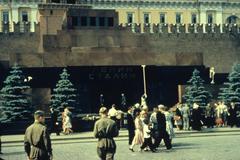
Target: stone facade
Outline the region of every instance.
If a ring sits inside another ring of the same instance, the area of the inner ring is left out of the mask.
[[[104,93],[109,100],[108,105],[119,101],[119,95],[123,92],[127,94],[131,103],[137,102],[142,93],[141,64],[147,65],[148,89],[149,96],[152,106],[162,103],[172,105],[177,101],[177,86],[186,82],[191,74],[193,68],[197,67],[202,71],[204,79],[208,81],[208,67],[214,67],[219,77],[229,72],[233,63],[240,62],[240,44],[239,29],[238,25],[222,25],[222,31],[218,25],[164,25],[158,24],[150,26],[146,25],[143,26],[144,32],[141,31],[141,24],[124,26],[115,24],[111,26],[98,27],[98,26],[74,28],[72,19],[76,12],[71,12],[72,8],[86,11],[84,16],[98,18],[97,11],[92,12],[90,8],[76,8],[76,6],[61,6],[54,9],[57,5],[42,5],[39,11],[39,23],[34,25],[36,29],[34,33],[26,33],[16,32],[5,34],[0,34],[0,72],[1,70],[0,81],[4,80],[7,72],[7,64],[12,65],[16,62],[24,67],[25,73],[33,77],[31,84],[33,96],[33,105],[38,106],[48,106],[51,94],[51,90],[54,86],[57,80],[62,67],[68,67],[74,84],[76,85],[80,94],[81,106],[87,112],[97,111],[99,94]],[[113,10],[106,12],[106,17],[116,19],[118,14]],[[119,69],[124,71],[118,75],[115,71]],[[219,78],[217,82],[222,84],[222,79]],[[205,28],[206,32],[202,32]]]
[[[240,48],[239,33],[237,25],[232,26],[224,25],[221,33],[218,26],[194,26],[189,25],[186,31],[186,25],[180,26],[172,25],[162,26],[162,29],[156,24],[151,30],[148,26],[144,26],[146,33],[136,32],[132,32],[134,27],[114,26],[111,28],[88,28],[68,29],[68,20],[71,15],[69,9],[64,8],[60,9],[55,10],[51,9],[45,9],[39,10],[40,24],[36,26],[36,33],[19,35],[18,34],[8,35],[2,35],[0,40],[1,46],[0,53],[4,60],[9,60],[10,64],[17,62],[22,65],[28,67],[53,67],[76,66],[123,65],[140,65],[144,64],[149,65],[171,66],[202,65],[208,67],[215,67],[217,73],[228,73],[233,63],[240,61],[240,57],[239,52]],[[209,32],[203,34],[203,27]],[[134,30],[138,30],[136,25]],[[10,43],[12,47],[7,47]]]

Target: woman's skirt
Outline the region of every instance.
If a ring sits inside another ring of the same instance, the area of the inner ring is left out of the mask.
[[[132,144],[137,145],[142,145],[144,140],[143,131],[142,131],[138,129],[136,131],[135,129],[135,134]]]

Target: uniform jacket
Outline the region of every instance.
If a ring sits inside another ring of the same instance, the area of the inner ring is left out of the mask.
[[[119,133],[116,123],[112,120],[106,117],[100,119],[95,123],[94,130],[94,137],[97,138],[98,138],[98,143],[97,147],[99,148],[114,149],[116,148],[116,145],[114,140],[113,137],[117,137]]]
[[[24,145],[25,151],[30,158],[31,159],[44,160],[48,160],[50,155],[52,155],[52,151],[51,142],[47,129],[47,128],[44,124],[37,122],[36,122],[27,128],[27,129],[25,133],[24,141]]]

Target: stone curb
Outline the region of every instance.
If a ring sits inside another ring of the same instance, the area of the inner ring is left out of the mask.
[[[216,131],[212,130],[194,131],[176,131],[175,136],[176,134],[176,138],[196,137],[213,136],[221,136],[218,134],[223,133],[230,133],[228,134],[222,134],[225,135],[240,135],[240,127],[239,129],[227,130],[220,130]],[[55,136],[52,139],[52,141],[60,141],[77,140],[81,140],[94,139],[94,137],[92,136],[83,136],[79,135],[79,137],[75,136],[73,137],[72,138],[70,134],[69,137],[63,137],[59,136],[59,138]],[[19,140],[7,141],[4,142],[2,139],[2,144],[22,143],[23,143],[23,140]],[[117,137],[121,138],[128,137],[128,135],[127,130],[123,130],[125,131],[121,131],[119,136]],[[207,134],[210,133],[212,134]]]

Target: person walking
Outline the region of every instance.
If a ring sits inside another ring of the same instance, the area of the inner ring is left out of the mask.
[[[182,112],[183,122],[183,130],[189,130],[189,122],[190,110],[187,104],[186,103],[182,105],[184,106],[181,108]]]
[[[57,136],[61,135],[60,134],[59,128],[58,117],[58,113],[53,109],[55,108],[50,107],[50,111],[51,123],[51,133],[56,133]]]
[[[234,103],[232,102],[231,101],[230,107],[228,112],[229,114],[229,124],[231,127],[232,129],[232,127],[237,125],[237,109]]]
[[[103,160],[112,160],[114,159],[114,155],[116,151],[116,144],[114,140],[114,137],[117,137],[119,133],[119,131],[117,127],[116,122],[109,118],[108,117],[108,112],[106,107],[101,107],[99,111],[100,117],[100,119],[99,120],[95,122],[94,129],[93,134],[94,132],[94,137],[98,139],[97,148],[97,153],[100,159]]]
[[[115,121],[118,127],[119,130],[120,128],[120,123],[121,117],[119,119],[119,114],[121,116],[118,111],[116,108],[116,105],[114,104],[113,103],[111,109],[109,109],[108,114],[109,118]]]
[[[166,108],[168,107],[166,107],[162,108],[162,109],[166,119],[166,130],[169,136],[170,141],[172,142],[172,140],[175,136],[175,135],[172,122],[173,116],[173,114]]]
[[[159,111],[157,107],[154,107],[153,110],[153,112],[150,117],[150,122],[152,125],[152,138],[154,141],[154,147],[156,147],[155,144],[156,144],[155,142],[159,140],[159,131],[158,126],[157,115]]]
[[[135,124],[135,135],[132,142],[131,146],[129,147],[129,151],[130,149],[133,153],[134,151],[134,146],[136,145],[140,145],[140,146],[142,145],[144,140],[143,131],[143,126],[140,114],[140,112],[136,112],[136,117],[134,122]]]
[[[133,119],[133,108],[131,107],[128,108],[127,117],[127,125],[129,140],[129,145],[131,145],[135,134],[134,117]]]
[[[144,141],[140,148],[142,152],[146,147],[150,147],[148,148],[153,152],[155,152],[156,151],[152,142],[151,133],[151,129],[150,131],[151,125],[150,126],[149,121],[146,117],[143,121],[143,129]]]
[[[133,117],[135,121],[135,119],[138,111],[140,113],[141,112],[140,105],[139,103],[136,103],[133,108]]]
[[[43,111],[42,111],[39,110],[34,113],[34,123],[27,128],[25,134],[24,141],[24,145],[25,151],[27,155],[29,160],[52,160],[53,158],[52,152],[51,141],[47,128],[45,124],[45,116]]]
[[[65,134],[69,134],[73,132],[72,127],[72,122],[71,124],[72,120],[72,114],[67,106],[64,110],[64,120],[65,118],[64,123],[64,129],[63,133]]]
[[[169,150],[173,147],[172,146],[169,138],[169,134],[167,133],[166,126],[166,118],[163,112],[164,112],[164,107],[163,105],[159,105],[158,108],[159,110],[157,114],[157,118],[158,126],[159,136],[158,136],[159,138],[155,140],[154,147],[157,148],[158,148],[163,138],[166,147],[168,151]]]

